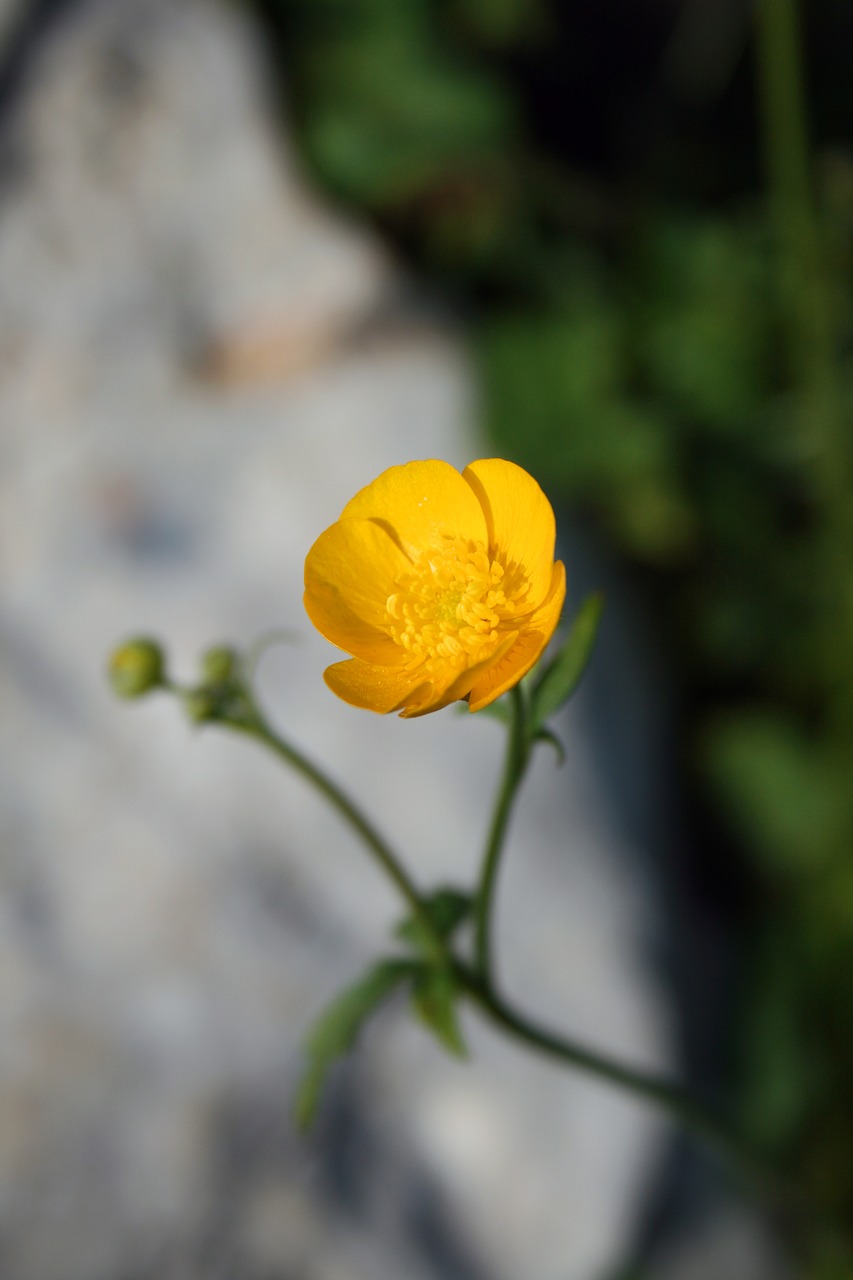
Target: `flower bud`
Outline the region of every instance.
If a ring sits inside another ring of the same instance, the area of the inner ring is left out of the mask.
[[[113,690],[118,696],[129,699],[140,697],[164,684],[164,654],[157,641],[140,637],[127,642],[114,651],[109,662],[108,674]]]
[[[202,674],[205,682],[216,684],[223,684],[229,681],[235,676],[238,666],[238,655],[232,648],[221,646],[209,648],[202,656],[201,661]]]

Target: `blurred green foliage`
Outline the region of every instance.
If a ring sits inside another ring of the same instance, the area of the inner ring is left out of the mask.
[[[747,869],[750,962],[742,984],[737,1052],[740,1110],[756,1140],[795,1171],[805,1193],[849,1231],[853,1222],[853,726],[836,709],[853,703],[853,655],[834,615],[853,594],[853,547],[826,547],[849,524],[821,475],[851,473],[853,396],[853,162],[853,124],[819,170],[848,456],[830,458],[786,352],[787,305],[766,198],[739,140],[745,135],[757,153],[754,120],[738,116],[736,95],[720,108],[734,118],[719,136],[702,123],[669,141],[643,181],[614,167],[607,152],[585,168],[531,107],[540,70],[551,73],[573,4],[527,0],[254,0],[282,42],[289,97],[305,156],[326,189],[370,217],[470,314],[487,426],[498,449],[542,477],[551,495],[591,521],[650,586],[688,710],[684,732],[694,777]],[[724,171],[728,146],[736,176],[710,200],[697,173]],[[820,84],[837,130],[845,85]],[[731,76],[743,75],[751,56],[745,36]],[[562,76],[568,86],[580,63],[570,46]],[[845,64],[834,49],[826,72]],[[614,57],[623,34],[613,25]]]

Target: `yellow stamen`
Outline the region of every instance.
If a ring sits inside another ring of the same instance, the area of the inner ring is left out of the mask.
[[[501,632],[517,628],[527,609],[528,584],[521,568],[491,558],[484,544],[448,536],[417,558],[410,572],[400,579],[386,601],[388,634],[409,653],[412,665],[437,663],[467,666],[488,656],[501,642]]]

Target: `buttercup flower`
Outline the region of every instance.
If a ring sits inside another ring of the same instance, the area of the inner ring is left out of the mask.
[[[327,685],[347,703],[381,713],[398,711],[405,717],[422,715],[466,698],[472,711],[480,710],[517,683],[537,661],[557,626],[565,594],[564,564],[554,561],[555,523],[552,507],[536,481],[519,466],[498,458],[472,462],[461,474],[443,460],[418,461],[388,469],[347,503],[338,521],[319,536],[305,561],[305,608],[314,625],[331,642],[354,656],[325,669]]]

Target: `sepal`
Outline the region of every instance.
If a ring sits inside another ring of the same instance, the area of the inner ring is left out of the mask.
[[[550,717],[564,705],[575,691],[588,665],[596,638],[604,604],[602,593],[594,593],[586,598],[578,611],[568,635],[557,654],[537,679],[532,690],[530,706],[530,730],[534,738]]]

